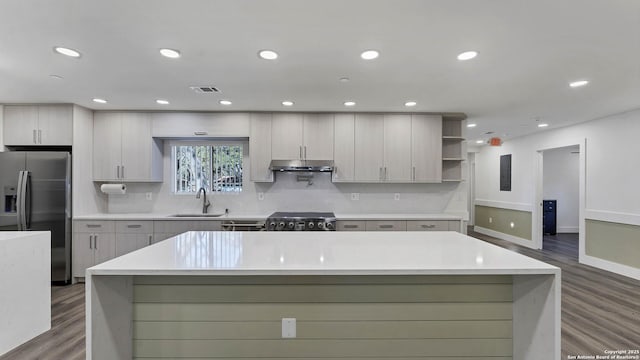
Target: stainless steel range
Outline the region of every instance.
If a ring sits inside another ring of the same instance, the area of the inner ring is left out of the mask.
[[[275,212],[267,218],[265,226],[267,231],[335,231],[336,227],[336,221],[335,214],[331,212]]]

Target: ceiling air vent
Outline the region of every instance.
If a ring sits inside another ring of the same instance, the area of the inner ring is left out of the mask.
[[[211,86],[191,86],[190,89],[191,89],[197,93],[218,93],[220,92],[218,88]]]

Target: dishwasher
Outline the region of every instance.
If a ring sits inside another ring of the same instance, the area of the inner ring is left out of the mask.
[[[221,225],[222,231],[265,231],[265,221],[247,220],[224,220]]]

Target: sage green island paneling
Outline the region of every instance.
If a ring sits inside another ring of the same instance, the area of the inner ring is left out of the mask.
[[[483,228],[510,235],[527,240],[532,240],[532,236],[531,232],[532,226],[532,213],[527,211],[514,210],[487,206],[475,205],[475,225]],[[513,228],[511,225],[513,222]]]

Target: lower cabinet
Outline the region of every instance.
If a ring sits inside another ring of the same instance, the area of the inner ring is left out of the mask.
[[[153,221],[116,221],[115,248],[115,257],[120,256],[139,249],[149,245],[153,242]]]
[[[115,257],[115,223],[112,221],[74,221],[74,229],[72,249],[72,269],[73,277],[84,277],[86,269]]]
[[[454,231],[461,232],[461,220],[381,220],[337,220],[337,231]]]
[[[366,221],[366,231],[406,231],[407,229],[406,225],[406,221],[398,220],[394,220],[390,221]]]

